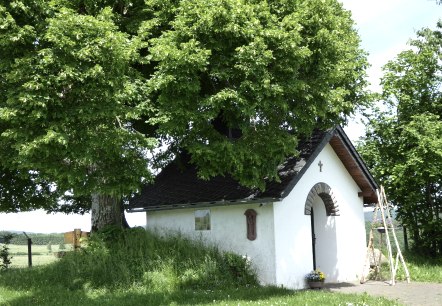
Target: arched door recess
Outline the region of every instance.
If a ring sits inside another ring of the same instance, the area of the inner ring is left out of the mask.
[[[312,259],[313,269],[319,268],[333,280],[336,273],[337,257],[336,223],[334,216],[339,216],[339,207],[335,196],[332,191],[331,187],[325,183],[321,182],[313,186],[307,196],[304,209],[305,215],[309,215],[311,223],[312,253]]]
[[[335,197],[332,191],[330,186],[325,183],[321,182],[314,185],[311,189],[307,197],[305,204],[305,215],[311,215],[313,203],[317,195],[320,197],[324,203],[326,210],[327,216],[339,216],[339,208]]]

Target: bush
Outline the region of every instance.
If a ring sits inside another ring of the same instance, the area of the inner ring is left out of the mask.
[[[0,250],[0,257],[1,261],[0,266],[0,270],[6,270],[9,266],[11,263],[11,261],[12,257],[10,256],[9,249],[9,244],[14,235],[11,234],[4,234],[1,240],[3,244]]]

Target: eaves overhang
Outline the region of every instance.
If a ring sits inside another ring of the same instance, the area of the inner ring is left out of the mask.
[[[163,205],[140,207],[132,207],[126,210],[130,213],[141,212],[155,211],[172,210],[178,209],[199,208],[206,208],[224,206],[228,206],[250,204],[266,204],[281,201],[283,198],[258,198],[254,199],[227,200],[212,201],[191,203],[172,204],[168,205]]]
[[[345,167],[361,190],[359,195],[363,197],[364,204],[372,204],[377,202],[377,198],[376,191],[379,187],[366,165],[348,137],[340,126],[335,129],[335,133],[329,142],[335,152]]]

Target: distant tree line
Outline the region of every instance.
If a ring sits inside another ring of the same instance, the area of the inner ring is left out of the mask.
[[[42,233],[28,234],[27,235],[31,238],[34,245],[46,245],[50,244],[57,245],[64,243],[64,234],[62,233],[40,234]],[[27,237],[22,233],[13,233],[6,231],[0,231],[0,243],[2,238],[8,234],[14,235],[10,242],[11,244],[20,245],[27,245]]]

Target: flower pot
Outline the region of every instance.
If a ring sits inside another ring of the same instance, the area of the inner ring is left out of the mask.
[[[379,233],[385,233],[385,228],[383,227],[378,227],[376,228]]]
[[[323,288],[324,282],[322,281],[308,281],[308,284],[311,289],[319,289]]]

